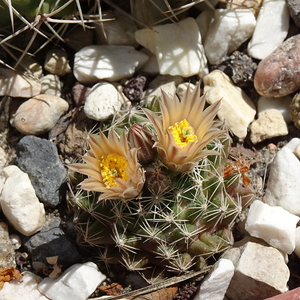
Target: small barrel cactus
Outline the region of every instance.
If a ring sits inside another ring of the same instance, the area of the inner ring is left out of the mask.
[[[197,85],[192,92],[190,86],[180,102],[176,96],[170,96],[163,92],[160,101],[160,112],[143,108],[135,115],[131,112],[114,121],[107,137],[101,132],[97,136],[91,135],[89,139],[90,151],[83,157],[84,163],[69,165],[70,169],[88,175],[79,186],[83,189],[76,197],[78,212],[75,221],[79,234],[78,243],[86,243],[99,248],[102,261],[108,265],[117,263],[125,266],[128,270],[140,272],[149,282],[191,270],[199,270],[204,267],[212,256],[225,250],[233,244],[232,229],[237,219],[252,200],[253,194],[246,176],[239,164],[228,159],[231,139],[221,123],[214,120],[220,104],[219,102],[205,108],[205,96],[200,97],[200,85]]]

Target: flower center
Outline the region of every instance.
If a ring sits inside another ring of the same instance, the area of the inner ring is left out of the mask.
[[[101,156],[100,163],[100,172],[102,176],[103,180],[103,183],[107,186],[105,187],[109,188],[118,184],[115,182],[115,179],[119,178],[124,180],[128,180],[127,173],[126,175],[126,170],[128,166],[128,162],[126,158],[122,156],[115,154],[110,154],[106,156]]]
[[[172,126],[167,127],[171,132],[174,138],[176,145],[182,148],[183,148],[188,144],[192,142],[194,142],[198,140],[196,135],[194,134],[194,130],[190,125],[186,119],[176,123]]]

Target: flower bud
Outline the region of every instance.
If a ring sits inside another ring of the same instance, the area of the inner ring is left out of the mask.
[[[137,154],[138,160],[142,165],[143,165],[147,164],[151,162],[156,158],[157,152],[155,148],[153,148],[154,143],[153,139],[153,135],[151,131],[144,125],[136,123],[131,126],[128,133],[128,141],[130,145],[131,148],[137,148],[139,149]]]

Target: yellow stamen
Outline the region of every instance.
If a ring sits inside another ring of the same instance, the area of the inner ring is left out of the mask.
[[[190,125],[186,119],[176,123],[172,126],[167,127],[171,132],[174,138],[176,145],[182,148],[183,148],[188,144],[192,142],[196,142],[198,137],[194,134],[194,130]]]
[[[126,158],[122,156],[115,154],[110,154],[106,156],[101,156],[100,165],[100,172],[103,179],[103,183],[105,184],[107,188],[118,185],[117,184],[115,180],[115,179],[119,178],[124,180],[128,180],[126,170],[128,166],[128,162]]]

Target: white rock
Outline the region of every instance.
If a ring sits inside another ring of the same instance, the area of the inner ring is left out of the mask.
[[[279,111],[280,111],[284,118],[285,122],[289,123],[290,121],[291,123],[290,112],[290,106],[292,99],[293,98],[289,95],[284,97],[278,98],[268,98],[261,96],[259,97],[257,105],[257,110],[258,116],[267,110],[271,109],[275,109]]]
[[[138,28],[134,20],[129,18],[123,13],[116,10],[117,11],[104,11],[102,15],[105,15],[105,19],[111,19],[110,21],[99,23],[95,23],[95,28],[94,30],[95,34],[96,44],[101,45],[122,45],[133,46],[135,49],[138,45],[134,36],[135,32]]]
[[[286,210],[281,207],[272,207],[266,204],[259,200],[255,200],[251,205],[248,214],[245,226],[245,228],[249,233],[252,236],[263,239],[269,244],[274,247],[288,254],[290,254],[294,251],[295,247],[295,235],[296,225],[300,218],[292,214]]]
[[[37,197],[27,174],[22,171],[16,166],[11,165],[3,169],[4,174],[7,178],[4,185],[0,201],[3,213],[15,229],[24,235],[29,236],[39,231],[42,227],[45,221],[45,214],[44,205],[40,203]]]
[[[59,119],[68,109],[69,105],[66,100],[63,99],[54,95],[46,94],[40,94],[22,103],[17,110],[10,121],[12,126],[13,126],[19,131],[25,134],[30,135],[39,135],[50,131],[55,125]]]
[[[60,76],[64,76],[72,71],[68,60],[66,51],[61,48],[59,48],[55,47],[48,51],[46,55],[44,66],[44,68],[52,74]]]
[[[86,98],[84,106],[84,111],[88,118],[98,121],[104,121],[113,115],[116,111],[120,110],[121,106],[122,106],[121,97],[117,89],[110,83],[103,82],[95,85],[90,91]]]
[[[140,51],[148,55],[149,59],[139,70],[140,73],[145,74],[156,76],[159,74],[159,68],[156,55],[146,48],[142,48]]]
[[[256,113],[255,106],[252,101],[240,88],[235,86],[227,75],[221,71],[215,70],[203,78],[204,86],[204,92],[206,100],[209,104],[211,104],[217,101],[221,100],[221,106],[218,115],[219,119],[227,124],[230,129],[238,138],[243,139],[247,136],[247,129],[248,125],[252,122]]]
[[[298,145],[294,150],[293,152],[299,160],[300,158],[300,145]]]
[[[135,35],[136,41],[156,55],[161,75],[179,75],[185,77],[196,75],[203,76],[208,73],[207,62],[201,40],[201,36],[196,21],[192,18],[186,18],[176,23],[157,26],[154,26],[152,30],[147,28],[136,31]]]
[[[12,235],[9,235],[10,240],[14,250],[15,250],[19,249],[22,245],[22,241],[19,235],[14,234],[10,234]]]
[[[176,89],[176,93],[181,101],[184,96],[188,88],[189,88],[190,91],[193,91],[195,89],[195,85],[191,83],[187,82],[182,82],[184,83],[179,84]]]
[[[9,282],[4,283],[3,287],[0,291],[0,299],[3,300],[21,300],[19,299],[26,300],[50,300],[46,297],[40,293],[37,287],[39,282],[42,281],[42,278],[29,271],[25,271],[21,280],[21,282],[16,281],[18,280],[13,280]]]
[[[58,76],[57,75],[49,74],[48,74],[41,79],[41,94],[49,94],[54,95],[60,97],[61,95],[61,88],[62,90],[61,82]]]
[[[137,70],[149,60],[148,56],[144,53],[137,51],[131,46],[101,45],[92,45],[83,48],[75,54],[74,63],[74,75],[79,82],[87,85],[96,83],[103,79],[110,81],[117,81],[122,79],[131,77],[134,73]]]
[[[40,93],[41,89],[41,85],[37,81],[31,80],[20,75],[18,75],[14,70],[0,68],[0,96],[6,96],[28,98],[32,97]]]
[[[270,109],[265,111],[259,115],[258,119],[251,124],[251,131],[250,138],[253,144],[256,144],[267,139],[280,136],[284,136],[288,134],[288,128],[286,123],[281,112],[275,109]]]
[[[36,78],[40,78],[43,74],[43,67],[38,63],[34,57],[29,56],[25,56],[20,63],[21,64],[17,67],[17,71],[21,74],[26,76],[27,75],[32,76]]]
[[[273,161],[270,165],[270,171],[265,194],[263,201],[267,204],[273,206],[280,206],[295,215],[300,216],[300,200],[299,202],[300,188],[299,182],[300,174],[300,162],[293,152],[296,147],[300,144],[300,138],[294,138],[277,153]]]
[[[296,235],[295,240],[295,247],[294,251],[297,256],[300,257],[300,227],[299,225],[296,229],[295,234]]]
[[[221,61],[221,59],[238,48],[240,45],[251,37],[254,30],[256,24],[256,20],[253,14],[250,10],[246,9],[216,9],[215,12],[213,21],[207,32],[204,44],[204,47],[207,58],[211,64],[215,64]]]
[[[199,16],[195,19],[197,23],[199,30],[200,31],[203,44],[205,43],[205,38],[206,40],[207,33],[214,19],[214,10],[210,10],[206,9],[207,10],[202,11]]]
[[[106,276],[99,272],[96,264],[90,262],[82,264],[76,264],[67,269],[61,276],[55,279],[45,278],[38,286],[39,291],[45,295],[52,300],[85,300],[92,294],[99,284],[105,280]]]
[[[248,45],[248,53],[251,57],[262,60],[274,51],[277,47],[281,45],[287,35],[289,27],[289,14],[287,6],[285,0],[264,0],[263,6],[260,10],[257,20],[257,23],[254,31],[253,36]]]
[[[227,289],[231,280],[231,279],[234,274],[234,266],[231,261],[227,259],[221,258],[215,264],[209,273],[205,278],[200,286],[200,288],[193,298],[195,300],[223,300]]]
[[[225,295],[231,300],[252,299],[265,299],[282,293],[287,291],[287,284],[290,274],[289,269],[286,264],[284,257],[280,251],[272,247],[263,244],[262,240],[257,239],[250,237],[234,244],[232,248],[227,251],[222,257],[229,259],[232,261],[235,267],[235,271]]]

